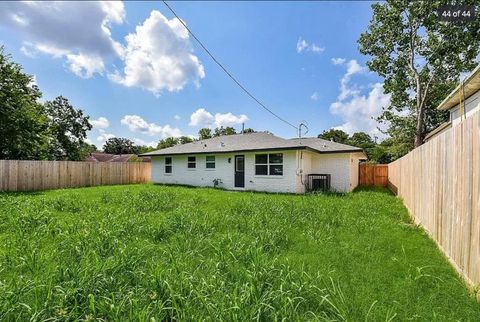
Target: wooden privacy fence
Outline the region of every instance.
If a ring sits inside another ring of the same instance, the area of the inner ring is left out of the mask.
[[[135,162],[126,163],[59,161],[32,161],[0,160],[0,191],[22,191],[41,190],[106,185],[141,183],[150,181],[151,175],[151,163]]]
[[[395,162],[389,163],[389,184],[392,190],[400,196],[416,221],[422,225],[445,253],[457,269],[471,285],[479,285],[480,281],[480,113],[476,113],[453,128],[447,130]]]
[[[388,183],[388,164],[373,164],[361,163],[359,166],[359,185],[368,186],[382,186],[387,187]]]

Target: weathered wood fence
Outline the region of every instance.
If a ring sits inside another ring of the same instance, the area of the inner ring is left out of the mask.
[[[424,227],[438,244],[461,274],[474,286],[480,284],[480,113],[476,113],[453,128],[447,130],[395,162],[389,164],[389,187],[400,196],[416,221]]]
[[[388,183],[388,164],[375,164],[361,163],[359,166],[359,185],[368,186],[382,186],[387,187]]]
[[[138,183],[149,182],[151,177],[151,164],[146,162],[129,162],[123,163],[59,161],[32,161],[0,160],[0,191],[20,191],[41,190],[106,185]]]

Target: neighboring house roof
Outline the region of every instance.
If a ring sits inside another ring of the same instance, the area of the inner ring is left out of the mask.
[[[424,140],[427,141],[431,139],[437,135],[441,133],[445,130],[451,127],[451,122],[449,121],[441,124],[436,128],[430,132],[426,135]]]
[[[143,154],[141,156],[177,155],[186,154],[224,153],[234,152],[262,151],[271,150],[309,150],[320,153],[364,152],[361,148],[351,146],[316,138],[306,138],[284,139],[267,132],[250,133],[220,136],[209,139],[196,141],[159,150]]]
[[[119,155],[104,153],[98,152],[94,152],[89,155],[85,160],[85,161],[96,162],[128,162],[128,161],[137,156],[134,154],[125,154]],[[147,162],[151,160],[146,158],[142,161]]]
[[[443,110],[447,110],[452,108],[456,106],[460,101],[461,96],[463,102],[465,100],[476,92],[480,90],[480,65],[478,65],[467,78],[460,83],[440,104],[436,109]]]

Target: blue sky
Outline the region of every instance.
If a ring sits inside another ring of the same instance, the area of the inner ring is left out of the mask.
[[[18,3],[2,2],[0,6],[0,41],[27,73],[34,75],[46,101],[63,94],[77,107],[84,109],[93,121],[94,128],[89,134],[89,140],[100,148],[106,138],[114,136],[127,137],[141,144],[153,144],[167,136],[196,135],[200,127],[233,126],[239,131],[242,122],[256,130],[268,130],[282,137],[296,137],[295,130],[270,115],[242,92],[207,55],[161,2],[53,3]],[[307,120],[310,137],[335,126],[348,132],[363,131],[379,136],[376,123],[373,119],[390,100],[382,91],[382,80],[365,68],[366,58],[358,52],[357,38],[366,28],[371,17],[370,2],[170,2],[177,13],[225,66],[256,96],[275,112],[295,125]]]

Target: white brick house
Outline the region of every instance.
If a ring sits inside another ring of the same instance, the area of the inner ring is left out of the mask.
[[[367,158],[362,149],[337,143],[315,138],[284,139],[265,132],[252,133],[223,136],[193,142],[147,153],[141,156],[150,156],[152,160],[152,179],[153,183],[178,184],[183,184],[195,186],[216,186],[227,189],[236,190],[249,190],[275,192],[302,193],[329,184],[329,189],[344,192],[350,191],[358,185],[358,160]]]

